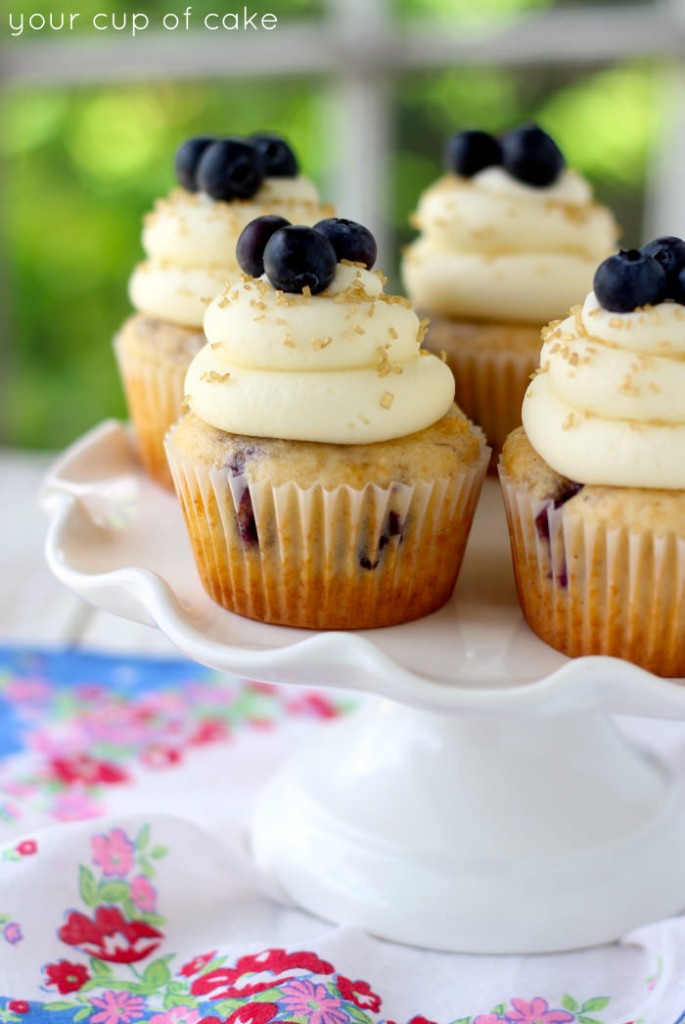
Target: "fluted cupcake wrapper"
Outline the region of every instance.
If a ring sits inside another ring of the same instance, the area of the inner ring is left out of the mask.
[[[522,609],[531,628],[548,644],[569,656],[608,655],[626,659],[660,676],[685,677],[685,541],[670,533],[658,537],[651,530],[633,530],[586,521],[581,514],[569,514],[566,504],[554,509],[554,502],[535,499],[525,485],[513,481],[499,464],[499,470],[510,534],[516,583]]]
[[[173,490],[173,484],[164,449],[164,437],[169,428],[183,414],[184,381],[187,367],[181,363],[165,365],[158,360],[146,359],[139,351],[132,355],[128,353],[118,337],[114,339],[114,349],[136,437],[140,459],[147,472],[161,485]]]
[[[445,353],[445,359],[455,378],[457,404],[471,420],[482,428],[495,455],[499,453],[509,433],[521,424],[521,404],[532,374],[539,364],[540,340],[539,331],[535,328],[513,325],[501,325],[498,341],[502,347],[492,347],[499,329],[494,325],[467,325],[441,316],[432,319],[424,346],[436,354]],[[530,350],[525,351],[505,345],[509,333],[519,339],[530,336]]]
[[[357,629],[388,625],[420,617],[439,608],[449,597],[457,577],[490,452],[483,444],[478,461],[453,477],[409,485],[397,482],[388,488],[370,484],[358,489],[343,484],[330,491],[319,485],[304,488],[291,481],[276,487],[195,462],[177,450],[173,429],[166,438],[167,454],[202,582],[209,595],[222,606],[247,617],[283,625],[325,629]]]

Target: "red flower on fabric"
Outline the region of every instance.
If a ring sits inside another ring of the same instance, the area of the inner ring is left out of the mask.
[[[279,1008],[277,1004],[273,1003],[258,1003],[252,1002],[235,1010],[226,1020],[225,1024],[267,1024],[279,1013]]]
[[[90,974],[85,966],[62,960],[57,963],[47,965],[45,969],[48,977],[45,986],[56,985],[60,995],[80,990],[85,983],[89,980]]]
[[[13,1000],[8,1003],[7,1009],[14,1013],[25,1014],[29,1012],[30,1006],[28,1002],[21,1000]]]
[[[128,773],[117,765],[107,762],[97,760],[86,754],[77,754],[70,757],[56,757],[51,760],[50,767],[52,776],[65,784],[70,785],[81,783],[88,785],[107,784],[116,784],[128,781],[129,777]]]
[[[354,982],[343,976],[338,976],[337,985],[341,996],[360,1008],[378,1012],[381,1007],[381,998],[373,992],[367,982],[358,980]]]
[[[414,1016],[409,1022],[409,1024],[434,1024],[436,1023],[422,1016]]]
[[[192,984],[190,990],[192,995],[199,996],[208,995],[210,999],[215,1000],[226,998],[243,998],[261,993],[294,976],[296,971],[301,970],[320,975],[329,975],[334,973],[334,967],[311,952],[298,952],[290,954],[281,949],[270,949],[255,955],[245,956],[239,959],[234,968],[221,968],[210,972],[196,979]]]
[[[251,1002],[238,1008],[224,1021],[217,1017],[213,1016],[202,1018],[196,1024],[267,1024],[278,1014],[279,1008],[277,1004]],[[287,1020],[282,1024],[288,1024]]]
[[[126,920],[117,907],[101,906],[96,909],[94,921],[81,913],[72,911],[58,933],[60,940],[78,948],[89,955],[105,961],[119,963],[133,963],[144,959],[157,949],[164,937],[163,933],[145,922]]]
[[[182,976],[189,977],[198,972],[212,960],[216,956],[216,951],[199,955],[195,957],[182,966],[178,973]]]
[[[154,770],[167,768],[179,762],[182,756],[180,751],[176,748],[160,744],[156,744],[146,749],[141,755],[141,759],[145,766]]]
[[[290,714],[299,715],[311,715],[318,718],[327,719],[338,717],[339,712],[333,701],[328,697],[321,694],[310,692],[298,696],[288,701],[286,705],[286,709]]]
[[[21,842],[15,847],[16,851],[22,856],[29,856],[37,853],[38,845],[35,839],[31,839],[29,840],[25,840]]]
[[[229,736],[229,730],[227,724],[219,719],[216,720],[208,719],[199,724],[189,738],[190,744],[199,745],[226,740]]]

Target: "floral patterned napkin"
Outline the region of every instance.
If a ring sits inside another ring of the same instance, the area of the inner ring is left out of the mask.
[[[327,924],[277,901],[245,856],[242,836],[256,792],[289,752],[319,720],[345,713],[353,702],[312,690],[276,688],[230,678],[182,660],[136,660],[68,652],[45,653],[0,648],[0,1021],[16,1024],[136,1024],[278,1024],[683,1024],[685,1020],[685,919],[676,918],[640,929],[614,945],[575,953],[533,957],[482,957],[433,953],[380,941],[357,930]],[[685,769],[685,725],[632,722],[630,729]]]

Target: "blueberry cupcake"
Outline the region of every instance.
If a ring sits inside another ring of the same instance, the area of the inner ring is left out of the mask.
[[[463,131],[450,139],[445,151],[446,174],[423,194],[412,222],[421,234],[405,251],[402,270],[407,293],[416,308],[431,319],[425,346],[435,352],[443,351],[455,376],[457,401],[471,419],[480,424],[493,448],[498,451],[508,433],[520,423],[521,401],[538,360],[541,328],[551,319],[562,316],[589,291],[596,265],[614,250],[618,231],[610,212],[593,201],[590,186],[577,172],[569,169],[556,143],[536,125],[525,125],[498,139],[482,131]]]
[[[291,225],[278,228],[261,218],[245,228],[237,252],[245,272],[209,305],[205,318],[206,345],[192,361],[184,384],[190,413],[170,430],[165,446],[201,577],[208,593],[225,608],[251,618],[282,625],[324,629],[357,629],[391,625],[426,615],[448,601],[456,579],[489,455],[481,434],[453,405],[454,379],[442,361],[421,349],[423,327],[405,299],[385,293],[383,275],[373,271],[376,243],[366,228],[349,221],[328,218],[313,228]]]
[[[505,442],[500,467],[519,595],[525,617],[540,638],[570,656],[598,654],[618,656],[665,677],[685,677],[685,279],[685,242],[672,236],[655,240],[640,250],[623,251],[602,263],[595,274],[594,291],[563,322],[551,324],[545,333],[539,367],[523,402],[523,424]]]
[[[297,159],[286,142],[275,135],[254,135],[250,139],[195,137],[181,146],[176,158],[176,173],[180,187],[156,203],[154,210],[145,217],[142,242],[148,259],[135,268],[128,288],[136,313],[125,322],[115,340],[115,349],[143,465],[160,484],[172,487],[163,447],[164,434],[181,413],[183,382],[190,361],[204,343],[202,322],[207,302],[240,273],[235,257],[236,242],[244,226],[259,215],[293,218],[310,225],[333,212],[330,207],[321,206],[314,183],[299,174]]]

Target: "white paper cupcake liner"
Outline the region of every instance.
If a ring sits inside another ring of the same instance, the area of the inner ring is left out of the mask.
[[[359,489],[343,484],[329,491],[320,485],[303,488],[293,481],[276,487],[200,464],[180,452],[171,430],[166,440],[167,455],[186,521],[198,569],[206,590],[220,605],[249,618],[292,626],[326,629],[357,629],[388,625],[424,616],[444,604],[454,588],[490,452],[484,445],[477,462],[452,478],[383,487],[370,483]]]
[[[521,404],[531,376],[539,362],[539,353],[533,356],[515,352],[479,352],[459,351],[448,354],[447,361],[456,379],[456,400],[467,415],[481,426],[494,451],[498,452],[511,431],[521,424]]]
[[[444,349],[446,362],[455,377],[456,401],[465,414],[482,428],[495,454],[499,453],[509,433],[521,424],[521,406],[531,375],[539,364],[540,341],[536,330],[514,325],[502,325],[502,334],[505,338],[508,332],[518,334],[531,332],[536,340],[529,352],[515,348],[493,347],[493,337],[497,329],[491,324],[483,325],[482,331],[474,324],[466,335],[462,323],[443,317],[431,318],[425,346],[438,355]]]
[[[534,499],[526,486],[513,481],[500,465],[499,470],[511,540],[514,569],[521,607],[531,628],[552,647],[568,655],[609,655],[625,659],[661,676],[685,677],[685,541],[671,533],[657,536],[651,531],[632,530],[625,526],[609,527],[568,513],[565,504],[554,509],[554,502]]]
[[[139,350],[128,352],[119,335],[114,340],[114,348],[136,437],[140,459],[147,472],[160,484],[169,489],[174,489],[164,449],[164,437],[169,428],[183,414],[184,383],[187,366],[182,363],[163,362],[145,357]]]

